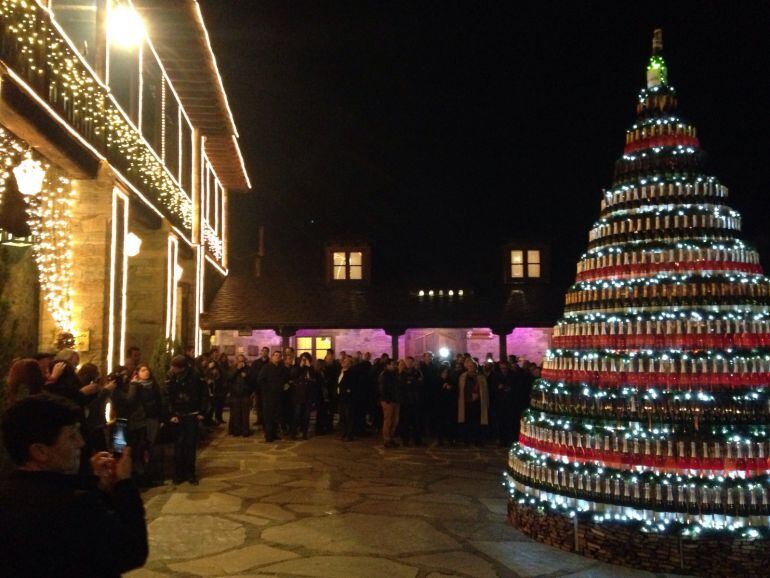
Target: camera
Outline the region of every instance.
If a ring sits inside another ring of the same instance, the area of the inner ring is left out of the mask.
[[[127,445],[127,420],[123,418],[118,418],[112,425],[112,451],[115,456],[121,455]]]

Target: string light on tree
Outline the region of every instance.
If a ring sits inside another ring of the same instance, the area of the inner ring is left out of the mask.
[[[564,315],[554,328],[552,347],[546,354],[541,377],[533,387],[531,406],[522,418],[519,442],[511,449],[505,481],[513,508],[558,513],[578,522],[631,524],[642,532],[655,532],[692,538],[711,533],[731,533],[750,540],[770,538],[770,280],[763,274],[757,251],[740,239],[741,215],[726,204],[727,189],[703,171],[705,158],[693,127],[677,115],[677,94],[669,84],[660,31],[656,31],[647,71],[647,86],[638,94],[636,123],[627,132],[624,150],[616,165],[613,186],[602,195],[600,216],[589,232],[589,247],[579,260],[575,284],[566,291]]]

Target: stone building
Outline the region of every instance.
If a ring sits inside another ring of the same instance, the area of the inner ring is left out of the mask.
[[[92,361],[107,370],[122,362],[129,346],[140,346],[146,358],[160,339],[170,339],[202,350],[201,310],[228,274],[228,194],[251,188],[239,147],[237,132],[198,2],[191,0],[168,2],[161,0],[61,0],[35,1],[7,0],[0,3],[0,238],[7,281],[1,286],[8,313],[0,321],[0,331],[13,332],[18,355],[53,349],[58,334],[72,332],[83,361]]]
[[[551,327],[558,313],[559,299],[550,282],[550,252],[547,244],[529,239],[510,241],[479,254],[472,268],[442,268],[440,259],[419,278],[405,272],[399,263],[382,257],[387,248],[363,240],[304,243],[301,257],[269,253],[261,257],[256,272],[234,274],[227,278],[203,316],[202,327],[212,333],[212,342],[229,354],[242,353],[253,358],[262,346],[274,348],[292,346],[300,353],[306,351],[320,358],[328,351],[369,352],[373,355],[417,356],[428,350],[446,356],[465,351],[482,360],[490,356],[496,359],[512,354],[539,363],[550,343]]]

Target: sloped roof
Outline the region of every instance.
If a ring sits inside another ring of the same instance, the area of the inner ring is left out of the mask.
[[[197,0],[134,0],[134,4],[142,16],[153,44],[190,119],[206,138],[205,151],[223,185],[233,190],[243,190],[251,188],[238,142],[238,134],[200,8]]]
[[[463,297],[420,296],[406,287],[353,285],[318,282],[306,283],[294,278],[257,278],[242,274],[228,276],[204,315],[201,322],[204,329],[249,329],[286,327],[305,328],[458,327],[481,327],[552,326],[558,317],[561,297],[546,283],[515,285],[500,285],[495,288],[463,288]]]

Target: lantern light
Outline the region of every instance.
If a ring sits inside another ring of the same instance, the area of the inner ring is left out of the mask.
[[[46,173],[40,162],[33,159],[29,155],[17,166],[12,170],[16,179],[19,191],[26,196],[34,196],[40,193]]]
[[[127,257],[134,257],[138,255],[141,249],[142,240],[139,236],[130,231],[126,237],[125,244],[125,249]]]
[[[184,271],[183,267],[177,264],[176,263],[174,270],[174,278],[176,282],[180,281],[184,272]]]
[[[140,45],[145,35],[145,31],[144,26],[140,17],[134,8],[126,4],[120,4],[111,9],[109,33],[111,43],[123,49],[131,49]]]

